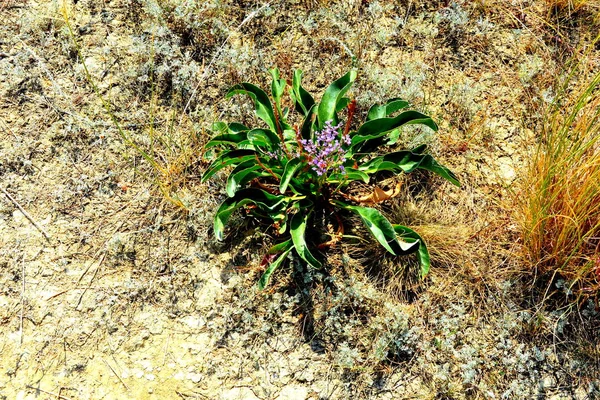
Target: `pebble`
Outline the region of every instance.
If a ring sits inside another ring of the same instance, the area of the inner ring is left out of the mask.
[[[188,373],[187,376],[188,379],[195,383],[199,383],[201,381],[202,377],[202,375],[197,373]]]
[[[280,400],[305,400],[308,395],[308,390],[306,387],[294,385],[290,385],[283,388],[280,393],[277,399]]]

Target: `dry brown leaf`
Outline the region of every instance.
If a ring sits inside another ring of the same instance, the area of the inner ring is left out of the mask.
[[[379,203],[389,199],[397,196],[400,193],[401,183],[399,181],[395,187],[386,191],[376,186],[374,190],[371,194],[357,197],[356,196],[353,200],[360,203],[373,204]]]

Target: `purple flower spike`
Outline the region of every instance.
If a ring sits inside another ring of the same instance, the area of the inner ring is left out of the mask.
[[[320,176],[326,175],[328,172],[339,169],[343,173],[345,173],[345,169],[342,164],[346,161],[344,145],[349,145],[351,142],[349,136],[341,134],[339,131],[343,124],[341,123],[336,126],[332,126],[332,120],[325,122],[323,130],[315,132],[313,142],[302,138],[301,143],[310,160],[310,164],[313,170]]]

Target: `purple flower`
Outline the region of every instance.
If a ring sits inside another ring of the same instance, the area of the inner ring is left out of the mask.
[[[323,130],[315,132],[313,141],[303,139],[300,141],[303,147],[310,159],[310,163],[313,170],[320,176],[324,175],[331,171],[338,169],[345,174],[345,169],[342,164],[346,161],[345,152],[343,148],[343,144],[348,145],[351,143],[349,136],[339,132],[342,125],[341,123],[336,126],[332,126],[332,121],[327,121],[324,126]]]

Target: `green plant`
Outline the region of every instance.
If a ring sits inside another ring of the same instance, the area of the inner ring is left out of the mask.
[[[267,128],[249,128],[239,123],[216,123],[213,128],[219,133],[206,144],[206,148],[223,147],[201,178],[204,182],[224,167],[234,167],[227,179],[226,190],[229,197],[219,206],[214,221],[214,233],[220,241],[223,237],[225,224],[236,209],[244,207],[254,215],[272,220],[277,233],[287,239],[273,246],[264,259],[264,265],[269,264],[259,282],[259,287],[264,288],[275,270],[282,264],[293,249],[302,260],[315,268],[322,268],[322,263],[314,251],[332,245],[343,236],[343,221],[340,210],[357,214],[378,242],[393,255],[418,254],[423,278],[429,272],[430,260],[426,245],[420,236],[408,227],[393,224],[376,209],[359,205],[362,201],[344,192],[354,180],[369,183],[371,178],[384,171],[408,173],[417,169],[429,170],[457,185],[458,181],[454,174],[426,153],[424,145],[411,150],[383,153],[385,146],[394,144],[398,139],[401,127],[408,124],[422,124],[434,130],[439,129],[431,118],[415,110],[407,110],[408,102],[395,98],[385,104],[371,106],[364,123],[356,130],[351,130],[356,104],[345,95],[356,78],[356,71],[352,70],[331,84],[318,102],[301,86],[302,70],[295,71],[289,93],[294,111],[282,106],[287,84],[275,68],[271,73],[273,78],[271,89],[273,103],[262,89],[249,83],[240,83],[229,90],[228,97],[238,94],[248,95],[254,102],[256,116],[266,123]],[[391,195],[376,187],[368,201],[383,200]],[[318,232],[329,236],[330,240],[318,243],[319,236],[311,235],[312,241],[307,239],[307,232]],[[294,129],[290,123],[295,116],[300,119],[300,125]],[[339,115],[343,110],[347,110],[345,123],[341,123]],[[337,231],[326,227],[337,226]]]

